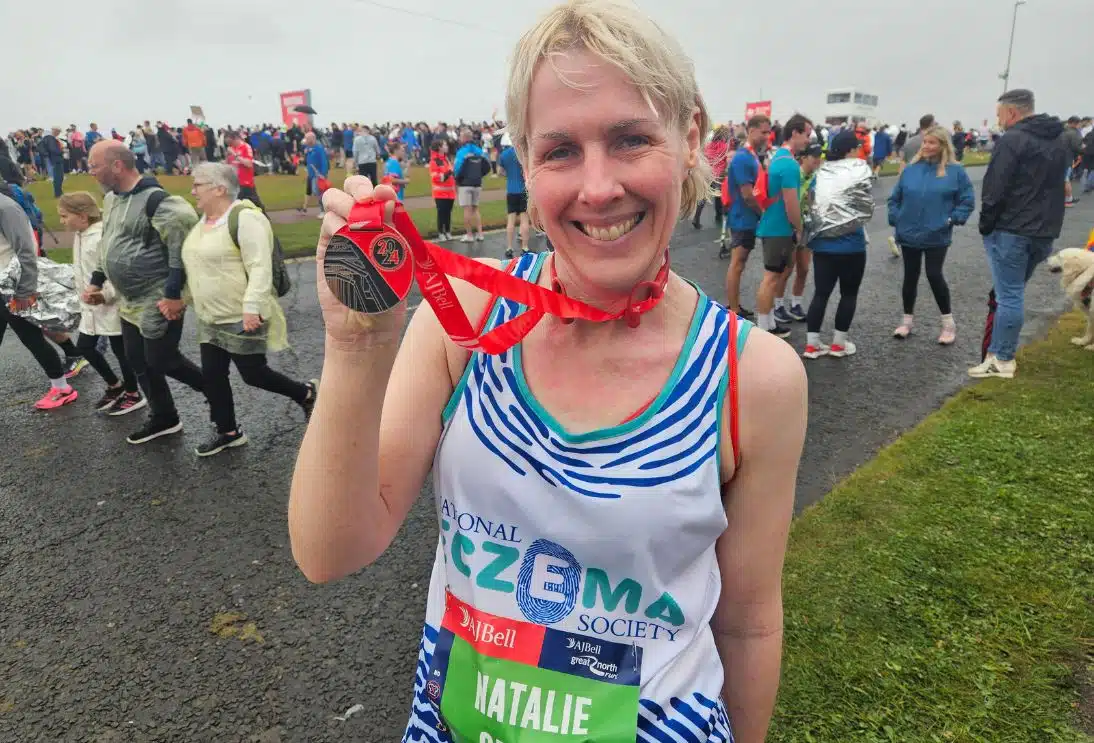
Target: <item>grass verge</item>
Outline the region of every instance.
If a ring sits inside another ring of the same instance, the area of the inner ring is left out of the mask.
[[[794,523],[785,574],[786,619],[784,679],[769,741],[899,741],[905,742],[1094,741],[1094,461],[1088,449],[1094,438],[1094,356],[1071,345],[1067,338],[1080,332],[1082,320],[1070,314],[1044,340],[1023,349],[1014,381],[992,380],[969,387],[855,473]]]
[[[286,257],[304,257],[314,254],[319,234],[320,224],[317,219],[312,218],[293,223],[274,223],[273,228],[281,243]],[[480,207],[484,228],[489,229],[504,227],[506,220],[506,201],[482,201]],[[427,239],[436,238],[436,211],[430,207],[411,211],[410,213],[421,234]],[[51,259],[64,263],[72,263],[72,248],[47,248],[47,253]],[[453,234],[460,234],[464,232],[461,209],[455,208],[453,215]]]
[[[302,167],[295,176],[263,174],[256,178],[256,187],[268,211],[278,211],[296,208],[302,204],[305,187],[304,171]],[[28,187],[42,211],[48,227],[53,230],[61,230],[51,181],[39,180]],[[406,198],[431,195],[431,183],[427,168],[414,166],[410,168],[410,181],[406,190]],[[98,184],[89,174],[67,175],[64,182],[64,192],[84,190],[94,194],[101,203],[102,190]],[[193,204],[194,200],[190,194],[192,177],[179,175],[169,176],[159,175],[157,179],[165,189],[171,193],[182,196]],[[497,190],[504,189],[506,181],[502,178],[489,177],[484,180],[484,190]],[[340,187],[345,177],[345,170],[331,169],[330,181]]]

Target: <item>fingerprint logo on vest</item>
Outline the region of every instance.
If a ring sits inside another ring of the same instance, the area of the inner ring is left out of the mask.
[[[570,615],[575,608],[581,583],[582,567],[573,554],[559,544],[539,538],[529,546],[524,555],[518,575],[516,590],[516,601],[527,620],[537,624],[548,625],[561,621]]]

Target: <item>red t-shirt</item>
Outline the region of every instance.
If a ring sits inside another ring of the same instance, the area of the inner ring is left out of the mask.
[[[253,150],[249,144],[241,141],[238,145],[229,148],[226,159],[227,163],[235,167],[240,186],[255,188],[255,177],[253,164],[249,167],[239,162],[239,158],[245,158],[253,161],[254,157]]]

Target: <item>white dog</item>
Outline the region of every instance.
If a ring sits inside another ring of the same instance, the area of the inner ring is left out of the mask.
[[[1087,326],[1083,336],[1070,338],[1072,344],[1084,347],[1087,351],[1094,351],[1094,302],[1090,302],[1090,293],[1088,289],[1094,282],[1094,251],[1078,248],[1066,248],[1054,254],[1046,262],[1051,273],[1061,273],[1061,285],[1065,292],[1075,303],[1075,307],[1086,314]]]

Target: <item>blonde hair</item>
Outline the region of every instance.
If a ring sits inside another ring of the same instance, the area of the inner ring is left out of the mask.
[[[63,194],[58,201],[58,209],[62,209],[70,214],[87,216],[89,226],[101,221],[101,214],[100,207],[91,193],[86,191],[77,191]]]
[[[709,116],[697,86],[693,63],[676,41],[636,7],[616,0],[570,0],[552,9],[530,30],[524,34],[516,46],[511,63],[506,98],[508,129],[520,161],[527,167],[529,144],[528,114],[529,92],[534,76],[542,61],[555,67],[555,56],[571,50],[583,49],[614,65],[634,82],[653,111],[669,119],[669,124],[684,136],[691,125],[696,107],[699,111],[699,132],[702,137],[710,128]],[[711,169],[700,147],[696,153],[697,159],[682,183],[680,217],[691,215],[699,202],[710,197]],[[534,185],[529,182],[530,217],[537,222],[534,204]]]
[[[926,130],[923,134],[923,141],[929,136],[935,138],[939,141],[941,146],[940,157],[937,169],[937,177],[945,177],[948,164],[959,164],[955,154],[949,133],[945,128],[936,125]],[[921,146],[920,150],[908,164],[914,164],[924,159]]]

